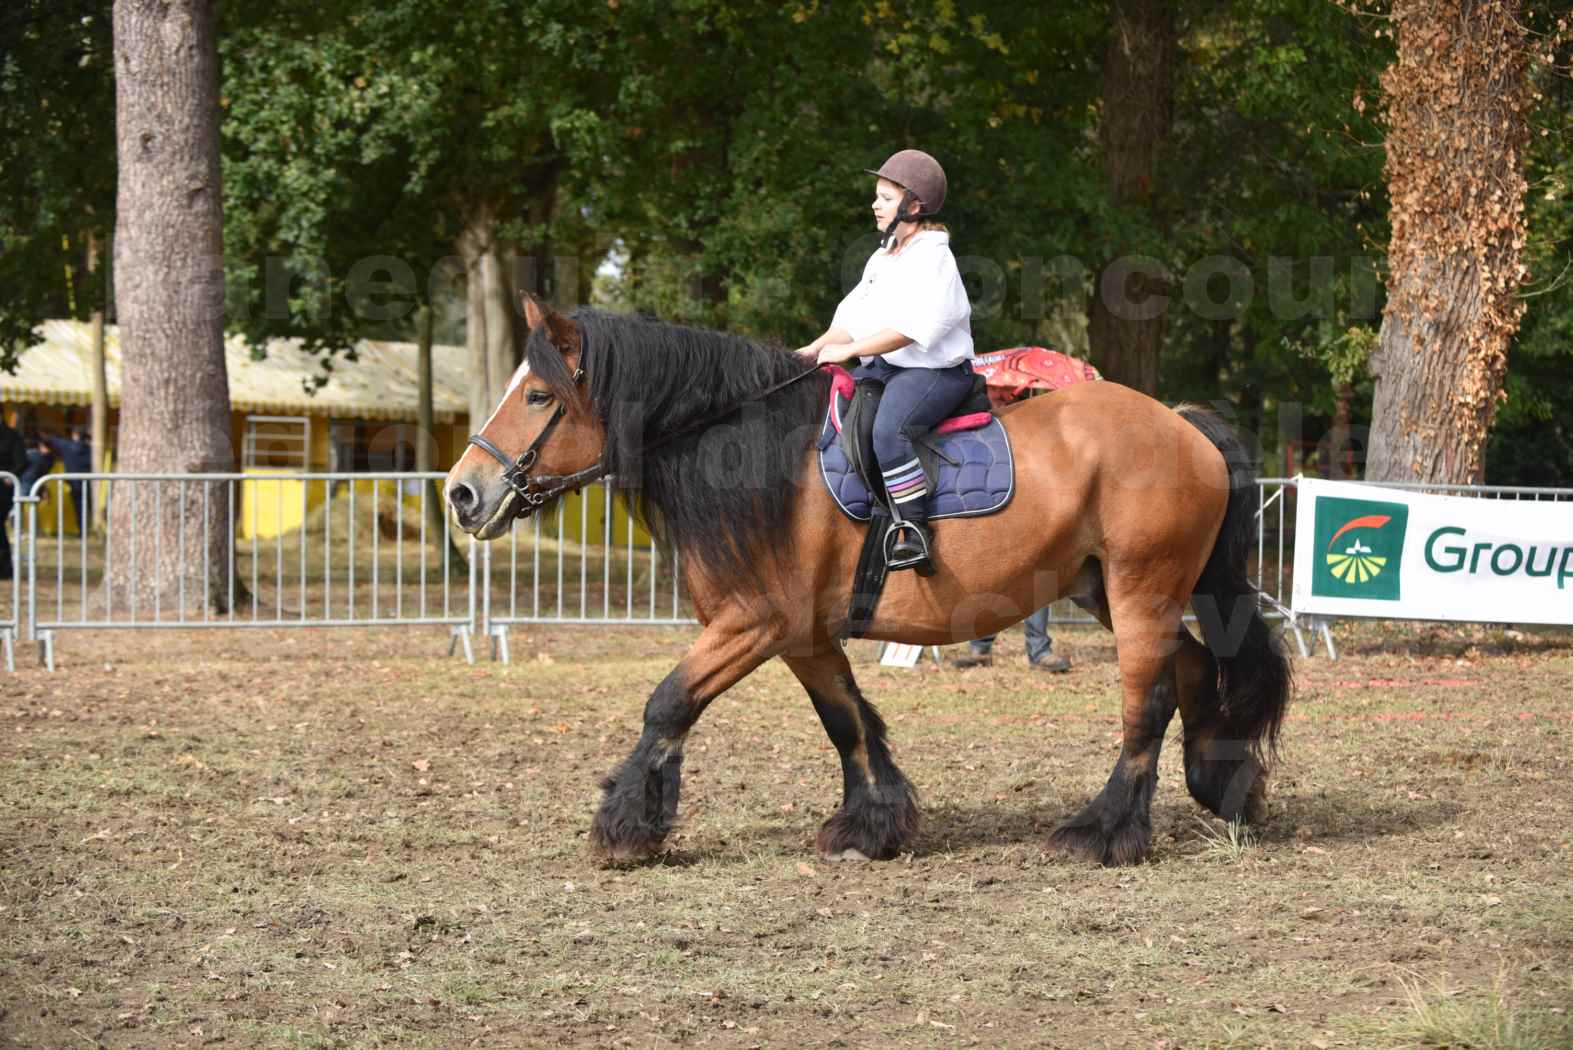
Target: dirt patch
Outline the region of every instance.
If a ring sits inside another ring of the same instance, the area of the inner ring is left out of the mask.
[[[862,687],[887,715],[898,760],[922,794],[926,824],[911,853],[887,865],[827,865],[812,853],[813,833],[839,802],[839,764],[799,687],[783,667],[768,665],[715,704],[689,740],[681,827],[664,862],[624,871],[595,868],[583,848],[600,778],[635,741],[643,700],[695,635],[685,628],[516,630],[511,667],[445,660],[440,630],[66,635],[54,675],[27,666],[0,682],[0,1039],[9,1045],[114,1047],[841,1046],[1277,1047],[1441,1045],[1420,1026],[1454,1011],[1509,1020],[1537,1046],[1568,1046],[1572,955],[1573,637],[1562,632],[1341,626],[1342,661],[1303,660],[1266,827],[1235,840],[1188,799],[1173,739],[1163,758],[1152,864],[1106,871],[1045,856],[1044,836],[1104,783],[1118,749],[1117,679],[1107,635],[1070,630],[1056,640],[1076,663],[1071,675],[1037,676],[1021,663],[1019,634],[1006,635],[993,669],[878,668],[871,643],[852,645]]]

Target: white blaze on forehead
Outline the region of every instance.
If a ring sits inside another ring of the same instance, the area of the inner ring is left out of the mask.
[[[505,397],[514,392],[527,376],[529,372],[529,368],[528,359],[522,361],[512,377],[506,390]]]
[[[520,363],[520,364],[511,378],[504,394],[491,415],[476,433],[482,433],[488,428],[496,418],[498,413],[528,376],[529,372],[528,359]]]

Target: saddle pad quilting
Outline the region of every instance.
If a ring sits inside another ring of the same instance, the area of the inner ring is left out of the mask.
[[[1014,471],[1010,442],[1002,424],[996,417],[986,427],[934,436],[935,445],[955,464],[940,458],[937,485],[927,498],[930,519],[984,515],[999,510],[1008,503],[1013,493]],[[821,477],[841,510],[855,521],[866,521],[870,519],[872,497],[849,463],[837,439],[839,430],[832,416],[837,398],[832,397],[819,440]]]

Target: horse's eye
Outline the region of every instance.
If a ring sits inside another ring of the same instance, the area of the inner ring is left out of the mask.
[[[526,395],[526,401],[528,405],[535,406],[541,406],[549,403],[553,400],[553,396],[549,392],[541,390],[529,390]]]

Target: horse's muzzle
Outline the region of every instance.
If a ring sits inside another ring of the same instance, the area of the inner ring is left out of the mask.
[[[483,541],[494,539],[506,533],[517,515],[518,494],[499,477],[489,482],[480,480],[468,472],[464,475],[450,476],[446,488],[447,502],[456,522],[461,530]]]

